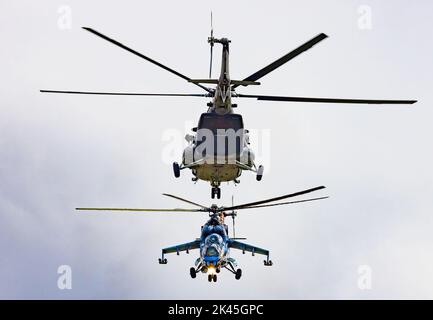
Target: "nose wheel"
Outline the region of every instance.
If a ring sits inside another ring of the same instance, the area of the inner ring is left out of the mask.
[[[217,282],[217,275],[215,274],[209,274],[208,277],[208,281],[210,282],[214,281],[212,282]]]
[[[211,192],[211,197],[213,200],[216,196],[217,199],[220,199],[221,195],[221,189],[218,187],[212,187]]]

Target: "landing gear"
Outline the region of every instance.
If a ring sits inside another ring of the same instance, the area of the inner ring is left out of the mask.
[[[177,178],[181,177],[180,176],[180,168],[178,163],[176,162],[173,163],[173,168],[174,176]]]
[[[211,183],[211,198],[214,199],[216,195],[217,200],[218,198],[219,200],[221,196],[220,181],[216,180],[212,180]]]
[[[264,167],[261,165],[260,165],[257,170],[256,180],[259,181],[261,181],[262,177],[263,177]]]
[[[240,279],[242,275],[242,271],[241,269],[237,269],[235,273],[235,279],[238,280]]]
[[[212,187],[211,192],[211,198],[214,199],[216,195],[217,199],[220,199],[221,195],[221,189],[218,187]]]
[[[159,264],[167,264],[167,259],[165,258],[159,258],[158,260]]]
[[[208,274],[208,281],[210,282],[214,281],[212,282],[217,282],[217,275],[215,274]]]
[[[272,260],[264,260],[264,265],[267,266],[272,266],[273,264]]]
[[[191,278],[194,278],[192,279],[196,278],[196,274],[197,274],[195,269],[196,268],[192,267],[190,269],[190,274]]]

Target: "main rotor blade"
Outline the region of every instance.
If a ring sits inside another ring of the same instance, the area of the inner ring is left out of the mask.
[[[202,209],[209,210],[209,208],[200,204],[196,203],[186,199],[170,194],[163,193],[163,195],[169,197],[185,202],[202,208]]]
[[[214,44],[213,39],[213,25],[212,10],[211,13],[211,27],[210,38],[209,37],[208,41],[210,40],[209,45],[210,43],[210,64],[209,75],[209,79],[211,79],[212,71],[213,53],[213,48]]]
[[[185,80],[189,81],[191,79],[186,76],[160,63],[134,50],[113,39],[108,37],[101,33],[91,28],[87,27],[81,27],[84,29],[120,47],[123,49],[128,51],[164,69],[180,77]],[[208,92],[210,92],[210,89],[206,87],[196,83],[193,83]]]
[[[326,34],[322,33],[312,39],[275,61],[244,79],[246,81],[255,81],[261,78],[279,67],[297,56],[307,50],[314,46],[314,45],[328,37]],[[232,89],[236,88],[239,85],[233,85]]]
[[[137,93],[131,92],[133,93],[127,92],[100,92],[80,91],[76,91],[56,90],[40,90],[41,93],[52,93],[73,94],[96,95],[106,95],[129,96],[161,96],[182,97],[186,96],[197,97],[208,97],[208,94],[194,94],[172,93]]]
[[[284,199],[301,195],[319,190],[326,188],[324,186],[320,186],[318,187],[317,187],[305,190],[290,194],[277,197],[259,201],[243,204],[230,207],[222,207],[219,211],[237,210],[246,207],[258,206],[259,205]]]
[[[210,62],[209,75],[209,79],[211,79],[212,73],[212,68],[213,52],[213,44],[211,44],[210,49]]]
[[[417,102],[417,100],[391,100],[357,99],[351,99],[329,98],[321,98],[301,97],[279,96],[255,95],[251,95],[237,94],[237,97],[246,98],[256,98],[257,100],[268,101],[300,102],[325,103],[336,103],[359,104],[413,104]]]
[[[81,211],[120,211],[141,212],[203,212],[203,210],[199,209],[182,209],[178,208],[172,209],[153,209],[133,208],[76,208],[76,210]]]
[[[268,204],[255,206],[251,206],[239,208],[239,210],[246,209],[250,209],[268,207],[277,206],[291,204],[306,202],[314,201],[319,200],[326,199],[330,197],[328,196],[323,197],[313,198],[295,201],[285,202],[273,204]]]

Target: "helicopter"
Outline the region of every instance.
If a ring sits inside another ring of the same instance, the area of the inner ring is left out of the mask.
[[[301,97],[297,96],[278,96],[241,94],[234,90],[240,86],[244,87],[261,84],[258,80],[309,49],[329,36],[321,33],[290,52],[242,80],[232,80],[229,73],[229,45],[231,41],[227,38],[215,38],[213,34],[212,17],[211,20],[211,33],[207,40],[210,46],[210,58],[209,79],[193,79],[89,27],[83,27],[83,29],[163,69],[183,79],[205,91],[205,93],[153,93],[69,91],[59,90],[39,90],[44,93],[55,93],[101,95],[146,96],[197,97],[211,98],[213,100],[207,103],[207,111],[201,114],[197,127],[192,128],[193,134],[187,134],[185,138],[189,143],[183,152],[181,163],[173,162],[173,172],[175,177],[179,178],[181,170],[190,169],[193,175],[192,181],[204,180],[210,182],[212,199],[221,197],[221,191],[220,186],[222,182],[233,182],[238,185],[242,171],[251,171],[256,173],[256,180],[261,182],[264,172],[264,166],[255,164],[255,154],[249,146],[249,131],[244,128],[242,115],[234,113],[233,109],[237,107],[237,103],[232,103],[232,98],[252,98],[262,101],[359,104],[414,104],[417,100],[379,100]],[[212,70],[213,48],[216,43],[222,46],[221,70],[218,79],[212,79]],[[204,85],[215,85],[214,89]]]
[[[266,256],[264,263],[265,266],[272,266],[273,262],[269,258],[271,253],[267,250],[237,240],[246,240],[246,238],[237,238],[235,231],[235,218],[237,215],[237,210],[261,208],[306,202],[321,200],[329,197],[327,196],[298,200],[287,202],[275,202],[317,191],[325,188],[324,186],[320,186],[293,193],[268,199],[238,205],[234,205],[232,196],[232,205],[228,207],[219,207],[214,204],[208,207],[174,195],[164,193],[163,195],[179,200],[198,207],[197,209],[183,209],[179,208],[171,209],[116,208],[76,208],[76,210],[83,211],[108,211],[151,212],[196,212],[204,212],[209,214],[209,219],[201,228],[201,237],[191,242],[169,247],[162,249],[162,257],[158,259],[159,264],[168,264],[164,254],[175,253],[178,255],[184,251],[188,254],[190,250],[199,249],[200,257],[196,259],[195,266],[190,268],[190,276],[194,279],[199,272],[203,273],[208,275],[208,282],[217,282],[217,275],[222,269],[226,269],[235,275],[235,279],[238,280],[242,277],[242,269],[237,268],[238,264],[234,258],[230,257],[230,249],[236,249],[241,250],[244,255],[246,251],[252,253],[252,255],[258,254]],[[225,223],[225,217],[232,217],[233,233],[232,237],[229,237],[228,227]]]

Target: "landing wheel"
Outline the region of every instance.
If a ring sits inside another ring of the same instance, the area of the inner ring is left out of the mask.
[[[211,191],[211,195],[212,199],[214,199],[216,195],[217,199],[220,199],[221,195],[221,189],[218,187],[212,187]]]
[[[180,176],[180,168],[178,163],[176,162],[173,163],[173,168],[174,176],[177,178],[181,177]]]
[[[235,275],[235,279],[238,280],[240,279],[242,275],[242,271],[241,269],[237,269]]]
[[[196,271],[194,267],[191,267],[190,270],[190,274],[191,278],[194,278],[192,279],[196,278]]]
[[[256,178],[257,181],[261,181],[261,180],[263,176],[264,168],[261,164],[258,168]]]
[[[264,260],[264,265],[267,266],[272,266],[273,264],[272,260],[266,261],[268,260]]]
[[[208,277],[208,281],[211,282],[212,282],[213,278],[211,274],[209,274]]]
[[[214,282],[217,282],[217,275],[215,274],[213,274],[213,278],[212,276]]]

